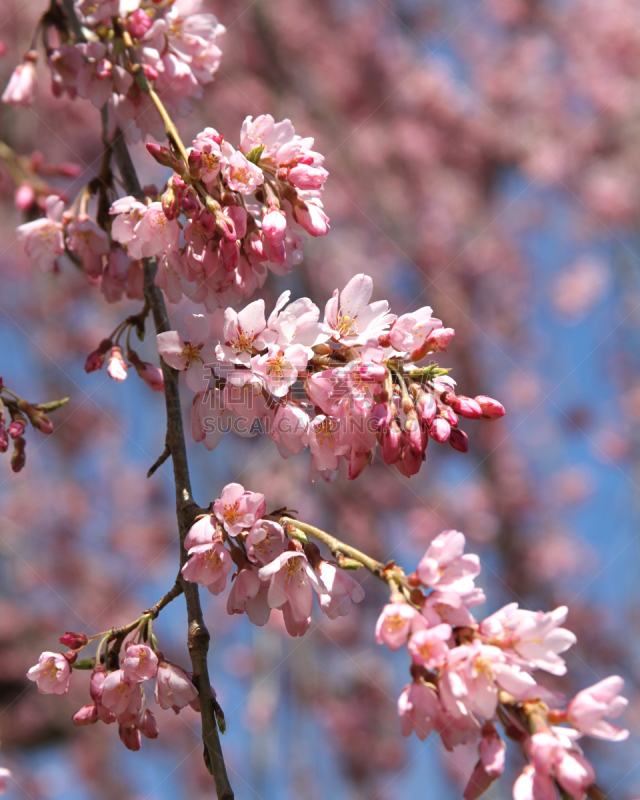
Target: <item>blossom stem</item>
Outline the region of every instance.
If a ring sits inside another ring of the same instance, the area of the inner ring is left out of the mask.
[[[374,575],[395,588],[396,584],[405,582],[404,574],[401,568],[384,564],[343,542],[331,535],[311,525],[283,515],[279,521],[284,525],[294,527],[308,536],[321,542],[327,546],[334,555],[340,554],[358,562]]]

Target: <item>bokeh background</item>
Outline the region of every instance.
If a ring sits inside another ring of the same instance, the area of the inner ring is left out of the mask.
[[[612,800],[640,796],[638,480],[640,476],[640,0],[235,0],[203,0],[227,28],[222,68],[191,116],[178,125],[187,142],[209,124],[234,141],[246,114],[290,117],[301,135],[314,135],[331,174],[324,197],[333,226],[328,237],[307,243],[304,263],[287,279],[270,278],[263,294],[269,306],[285,287],[320,303],[358,271],[374,276],[377,298],[388,298],[397,314],[428,304],[457,334],[441,364],[452,367],[462,393],[496,395],[509,411],[499,423],[466,425],[473,446],[466,456],[444,447],[429,447],[426,468],[410,481],[378,462],[353,483],[309,487],[305,454],[284,463],[269,440],[228,437],[213,455],[191,442],[189,450],[197,501],[205,505],[232,479],[267,495],[271,508],[284,505],[382,559],[394,558],[411,570],[436,532],[459,527],[482,560],[488,613],[513,599],[534,610],[567,603],[578,644],[568,656],[569,677],[546,682],[568,693],[617,672],[627,680],[629,740],[622,744],[584,743]],[[65,697],[40,696],[24,673],[67,629],[92,633],[134,619],[174,582],[177,551],[169,464],[148,481],[143,477],[164,444],[164,403],[133,375],[122,385],[82,370],[86,355],[139,301],[107,305],[98,287],[67,263],[58,275],[35,273],[13,234],[19,222],[10,172],[0,164],[1,377],[33,402],[70,394],[70,405],[56,413],[53,436],[29,436],[27,469],[14,476],[7,455],[0,462],[0,763],[15,774],[6,798],[43,800],[212,798],[215,789],[202,764],[197,714],[159,712],[160,737],[134,755],[123,748],[113,725],[74,729],[69,717],[86,699],[88,675],[78,674]],[[264,630],[226,614],[226,598],[202,595],[213,639],[209,666],[229,727],[223,740],[233,786],[240,800],[458,798],[476,757],[472,749],[446,754],[436,738],[401,740],[395,699],[408,677],[408,658],[374,646],[373,626],[385,592],[371,577],[361,576],[367,598],[349,617],[333,622],[318,616],[306,637],[291,640],[276,617]],[[53,100],[43,65],[34,109],[0,108],[0,138],[20,154],[40,151],[51,165],[73,161],[82,169],[79,178],[51,180],[72,199],[100,167],[99,115],[87,101]],[[0,90],[28,45],[45,0],[2,0]],[[166,654],[187,667],[185,614],[178,598],[153,627]],[[141,147],[133,148],[145,182],[165,180]],[[490,800],[512,796],[508,776],[486,792]],[[512,779],[524,763],[516,752],[507,767]],[[190,306],[171,310],[177,325]],[[139,353],[154,358],[152,340]]]

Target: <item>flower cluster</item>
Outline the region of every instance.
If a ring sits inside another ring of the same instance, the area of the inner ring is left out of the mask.
[[[68,632],[59,641],[71,648],[64,653],[42,652],[38,663],[28,671],[27,678],[37,683],[40,693],[62,695],[67,692],[70,684],[72,669],[89,669],[93,666],[89,689],[92,702],[79,709],[72,717],[76,726],[85,726],[101,721],[106,724],[117,723],[120,738],[129,750],[140,750],[142,736],[153,739],[160,734],[154,714],[147,706],[143,683],[155,679],[155,702],[162,709],[172,709],[176,714],[188,705],[196,711],[200,710],[198,693],[188,674],[178,666],[167,661],[162,652],[139,640],[130,639],[122,647],[119,658],[114,645],[101,659],[102,641],[95,659],[78,662],[77,655],[88,643],[103,635],[87,638],[85,634]],[[152,640],[155,646],[155,638],[148,635],[148,617],[142,616],[138,634]],[[109,668],[105,665],[116,663],[121,660],[121,667]]]
[[[26,442],[25,435],[29,424],[36,430],[48,435],[53,432],[54,427],[48,413],[57,409],[67,402],[69,398],[42,404],[33,404],[6,388],[0,376],[0,453],[7,452],[10,442],[14,443],[11,459],[11,466],[14,473],[22,470],[26,463]]]
[[[225,30],[212,14],[200,13],[201,0],[176,0],[172,3],[147,5],[138,0],[76,0],[75,5],[86,41],[74,41],[73,33],[60,18],[52,25],[52,16],[43,18],[43,40],[46,44],[48,63],[51,73],[53,95],[86,98],[98,109],[108,104],[110,136],[119,127],[131,141],[136,141],[148,134],[162,135],[162,123],[153,110],[149,93],[141,88],[130,68],[132,57],[142,70],[146,82],[162,96],[165,104],[175,115],[185,116],[192,111],[191,100],[202,96],[202,87],[213,80],[222,54],[216,42]],[[31,105],[35,96],[35,51],[29,51],[14,72],[1,99],[13,105]],[[58,46],[50,46],[54,36],[59,38]]]
[[[566,606],[547,613],[524,610],[513,602],[478,623],[470,610],[485,601],[484,593],[473,584],[481,569],[477,555],[464,554],[465,538],[459,531],[444,531],[433,540],[413,575],[408,576],[400,591],[396,589],[377,622],[376,639],[394,651],[406,645],[411,659],[412,682],[405,687],[397,703],[404,737],[414,732],[422,741],[435,729],[447,750],[453,750],[457,745],[478,741],[479,759],[464,793],[465,800],[476,800],[503,771],[506,748],[494,724],[500,719],[507,735],[520,744],[529,762],[514,785],[514,800],[538,800],[555,797],[555,784],[573,800],[582,800],[587,788],[595,781],[595,772],[577,744],[583,734],[613,741],[625,739],[629,732],[606,721],[604,717],[619,717],[628,702],[619,695],[624,683],[616,675],[580,692],[562,709],[564,697],[539,685],[531,674],[539,669],[558,676],[566,673],[566,665],[560,654],[576,642],[574,634],[562,627],[567,615]]]
[[[252,623],[259,626],[266,624],[272,609],[281,609],[288,634],[302,636],[310,627],[314,593],[323,612],[331,619],[347,614],[353,602],[358,603],[365,597],[361,586],[349,575],[341,570],[337,562],[323,559],[316,545],[290,536],[276,518],[265,517],[265,500],[262,494],[245,491],[240,484],[233,483],[226,486],[218,499],[212,504],[211,512],[198,518],[187,534],[185,545],[190,557],[181,570],[185,578],[207,588],[213,595],[219,595],[225,588],[234,564],[236,568],[227,604],[228,614],[246,613]]]
[[[56,194],[47,195],[45,202],[45,216],[22,224],[16,229],[27,255],[42,271],[58,271],[60,257],[65,255],[80,268],[91,283],[98,285],[106,300],[111,303],[119,301],[125,295],[131,299],[143,299],[143,269],[140,260],[132,259],[88,213],[87,205],[93,190],[88,187],[69,210],[65,210],[63,200]]]
[[[399,317],[390,313],[387,301],[370,302],[374,284],[368,276],[359,273],[327,302],[322,322],[319,308],[306,297],[290,303],[290,292],[283,293],[267,320],[263,300],[254,301],[238,313],[231,308],[211,315],[188,315],[184,320],[186,335],[173,331],[157,335],[158,350],[168,365],[186,373],[187,386],[197,393],[192,406],[192,429],[194,438],[213,450],[227,429],[246,435],[265,432],[274,440],[285,459],[309,447],[311,452],[311,480],[319,475],[331,481],[342,463],[348,464],[348,476],[355,479],[370,463],[378,442],[385,463],[394,465],[405,477],[418,473],[430,438],[466,453],[468,437],[458,426],[459,418],[493,420],[505,414],[501,404],[485,395],[473,399],[454,393],[455,383],[438,365],[414,366],[430,354],[445,349],[455,333],[433,317],[429,306]]]
[[[313,139],[297,136],[289,119],[276,123],[271,115],[248,117],[242,125],[239,149],[235,148],[211,127],[197,136],[187,154],[187,162],[174,156],[168,148],[153,144],[146,147],[161,164],[172,167],[174,172],[159,200],[145,204],[132,197],[121,198],[110,208],[114,219],[111,235],[135,258],[157,256],[160,262],[157,281],[172,302],[178,302],[183,294],[212,311],[221,305],[247,297],[264,284],[269,270],[283,276],[301,261],[305,233],[321,237],[329,231],[329,221],[322,208],[320,197],[328,172],[321,166],[324,156],[312,150]]]

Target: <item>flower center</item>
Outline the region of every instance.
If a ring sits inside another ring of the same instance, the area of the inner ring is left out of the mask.
[[[407,621],[404,617],[398,614],[386,616],[385,624],[385,628],[389,631],[394,631],[399,629],[405,625]]]
[[[179,356],[183,361],[185,368],[189,368],[195,361],[203,362],[200,355],[200,351],[204,345],[193,345],[190,341],[186,341],[182,350]]]
[[[358,325],[355,318],[343,313],[337,317],[336,326],[336,330],[341,336],[345,336],[356,333],[358,330]]]

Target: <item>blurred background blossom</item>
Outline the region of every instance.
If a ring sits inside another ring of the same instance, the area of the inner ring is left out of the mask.
[[[476,427],[468,456],[430,447],[425,469],[409,481],[378,460],[354,485],[308,486],[306,454],[283,463],[272,441],[227,436],[214,455],[190,444],[194,490],[201,505],[215,498],[230,480],[267,495],[271,508],[285,505],[382,560],[395,559],[411,570],[435,534],[450,526],[464,531],[481,558],[489,611],[516,599],[526,608],[571,607],[567,623],[579,640],[568,657],[570,678],[552,678],[547,685],[571,692],[615,672],[625,677],[630,706],[623,721],[633,735],[623,744],[589,741],[585,749],[612,800],[630,800],[640,794],[640,708],[638,483],[640,476],[640,0],[580,0],[313,0],[204,0],[227,28],[218,76],[179,131],[188,142],[207,125],[232,133],[249,113],[292,118],[301,135],[313,135],[331,174],[324,193],[332,234],[308,243],[303,264],[287,279],[271,277],[262,293],[269,307],[286,287],[319,303],[357,272],[366,272],[397,315],[426,304],[458,334],[440,363],[450,366],[467,395],[486,393],[504,400],[508,415],[500,424]],[[84,374],[83,363],[90,350],[139,304],[129,299],[107,307],[97,287],[68,262],[58,275],[35,273],[16,239],[15,174],[7,162],[0,168],[1,376],[34,401],[70,394],[71,402],[56,414],[56,435],[29,442],[27,469],[15,475],[0,461],[0,766],[12,769],[8,800],[213,797],[213,783],[203,767],[197,714],[163,715],[160,738],[131,754],[102,726],[76,730],[69,719],[85,697],[79,683],[54,703],[27,683],[25,670],[68,629],[93,633],[134,619],[174,582],[177,558],[170,467],[165,464],[149,482],[144,475],[164,446],[164,403],[139,380],[117,385],[103,373]],[[206,616],[213,638],[209,667],[229,726],[223,743],[238,798],[458,798],[475,761],[475,751],[446,753],[437,740],[402,740],[396,706],[407,663],[374,644],[373,627],[385,591],[369,576],[360,576],[367,598],[344,619],[317,618],[303,640],[287,637],[278,613],[264,630],[227,615],[225,598],[206,597]],[[40,151],[49,165],[77,164],[77,178],[46,177],[72,200],[101,166],[99,116],[87,101],[52,98],[43,68],[33,109],[0,107],[0,138],[20,156]],[[0,90],[27,49],[45,1],[3,0]],[[167,657],[186,663],[186,615],[178,600],[155,623]],[[139,145],[134,150],[144,183],[162,183],[167,177]],[[507,778],[488,789],[489,800],[511,796]],[[147,340],[139,354],[154,361],[155,345]],[[194,309],[183,301],[172,322]],[[516,758],[509,766],[512,780],[523,765]]]

